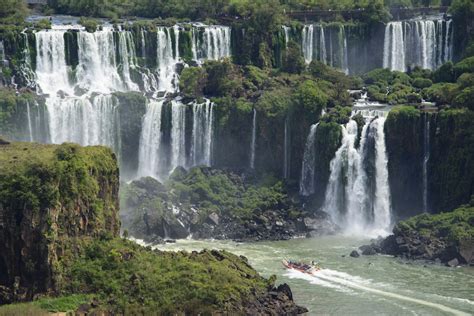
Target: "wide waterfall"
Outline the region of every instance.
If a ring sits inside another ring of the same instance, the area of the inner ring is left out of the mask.
[[[437,19],[432,20],[416,20],[391,22],[386,25],[385,32],[384,46],[383,67],[399,71],[405,71],[416,66],[428,69],[434,69],[446,62],[452,59],[453,33],[451,20]]]
[[[390,227],[391,221],[390,188],[389,190],[387,159],[384,130],[385,117],[381,116],[374,117],[368,116],[361,130],[359,143],[357,146],[357,140],[359,129],[355,121],[351,120],[345,126],[341,126],[343,135],[341,145],[330,164],[330,176],[327,187],[325,200],[322,210],[330,214],[335,222],[344,229],[347,234],[360,234],[370,232],[375,235],[387,233]]]
[[[316,153],[315,144],[317,128],[319,123],[312,125],[306,143],[305,148],[302,165],[302,173],[300,183],[300,194],[304,196],[308,196],[314,193],[315,170],[316,158]]]
[[[215,60],[230,56],[230,27],[193,25],[189,31],[178,25],[171,27],[158,27],[156,31],[142,30],[134,32],[106,26],[92,33],[76,27],[53,26],[52,30],[39,31],[35,33],[36,50],[35,70],[30,62],[24,64],[34,71],[34,84],[39,94],[45,94],[49,134],[51,143],[74,142],[84,145],[108,145],[118,153],[121,147],[121,127],[119,113],[120,104],[114,93],[134,91],[145,93],[148,97],[147,111],[142,123],[138,163],[138,175],[143,176],[149,175],[162,178],[178,166],[210,165],[212,161],[213,115],[214,104],[209,101],[199,104],[195,102],[191,105],[185,104],[178,100],[165,101],[162,96],[178,90],[180,64],[185,64],[179,53],[188,46],[197,64],[206,60]],[[186,120],[186,112],[192,107],[193,117],[192,126]],[[26,33],[24,59],[28,60],[30,53]],[[168,105],[170,109],[170,115],[162,117],[162,113]],[[187,140],[187,128],[192,128],[192,140]],[[163,136],[162,128],[169,126],[168,134]],[[183,32],[189,32],[189,36],[179,39]],[[29,131],[37,125],[29,121]],[[181,43],[189,38],[189,43],[181,47]],[[27,110],[32,111],[32,105],[28,104]]]
[[[231,30],[230,27],[222,26],[205,26],[199,25],[192,29],[192,45],[193,59],[200,62],[207,60],[218,60],[223,58],[230,57]]]
[[[185,104],[178,100],[172,100],[168,102],[162,101],[149,101],[147,113],[144,118],[140,142],[138,176],[152,176],[159,179],[166,179],[176,167],[191,167],[201,165],[210,166],[212,162],[212,156],[214,133],[214,103],[208,100],[203,103],[193,102],[189,104]],[[170,113],[171,119],[165,127],[162,123],[166,113]],[[186,118],[188,111],[192,112],[191,126],[189,126]],[[187,131],[191,131],[191,138],[187,137]]]
[[[348,63],[348,51],[346,34],[344,26],[339,24],[335,25],[327,25],[311,24],[303,26],[302,35],[302,45],[303,55],[307,64],[314,60],[318,60],[330,66],[339,68],[349,74]]]

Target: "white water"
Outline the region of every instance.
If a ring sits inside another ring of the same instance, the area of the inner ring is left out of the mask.
[[[147,113],[143,120],[142,131],[140,139],[139,154],[139,162],[138,177],[151,176],[161,180],[163,175],[160,166],[162,165],[160,159],[162,156],[160,150],[162,150],[161,144],[162,140],[161,121],[162,114],[163,100],[159,101],[152,101],[147,104]]]
[[[4,45],[3,41],[0,41],[0,61],[2,64],[3,67],[3,63],[6,61],[5,48],[4,50]]]
[[[342,69],[345,73],[349,73],[348,60],[348,50],[347,39],[345,29],[343,25],[334,26],[316,25],[310,24],[304,26],[302,32],[302,47],[304,59],[307,64],[314,60],[318,60],[331,66]]]
[[[27,117],[28,129],[29,141],[32,142],[34,141],[33,130],[31,114],[30,103],[27,99],[26,103],[27,107]]]
[[[390,189],[388,179],[387,157],[385,143],[384,126],[385,120],[384,116],[377,117],[367,116],[365,124],[362,129],[358,149],[355,144],[358,134],[358,128],[356,122],[351,119],[346,126],[342,126],[342,138],[341,145],[330,164],[330,175],[326,191],[325,199],[322,210],[331,215],[332,219],[348,234],[355,235],[384,235],[388,233],[391,223]],[[374,178],[368,178],[367,168],[372,168],[375,172]],[[371,182],[375,187],[375,193],[370,192]],[[373,165],[369,165],[371,156],[375,157]],[[368,146],[371,142],[375,146]]]
[[[375,167],[376,187],[374,205],[374,213],[373,228],[380,231],[375,233],[382,235],[388,233],[391,223],[391,208],[390,193],[388,169],[388,159],[386,149],[384,129],[385,119],[384,117],[379,117],[371,124],[371,128],[375,128]]]
[[[296,278],[305,280],[312,284],[335,289],[342,292],[346,292],[350,289],[359,290],[375,294],[389,299],[398,300],[421,305],[454,315],[461,316],[466,316],[470,314],[441,304],[415,298],[376,288],[373,286],[371,281],[366,279],[351,275],[347,273],[329,269],[321,269],[314,277],[295,270],[286,271],[285,276],[291,279],[295,279]]]
[[[170,173],[178,166],[185,167],[186,163],[185,129],[186,123],[186,105],[179,101],[173,100],[171,102],[171,160]]]
[[[387,24],[385,29],[384,50],[383,67],[388,68],[392,70],[405,71],[409,68],[417,66],[428,69],[434,69],[438,67],[442,64],[452,59],[452,25],[451,21],[445,21],[441,19],[435,19],[433,20],[418,20],[391,22]]]
[[[250,168],[253,169],[255,168],[255,159],[256,143],[256,139],[257,119],[257,112],[255,108],[253,110],[252,129],[252,133],[250,153]]]
[[[210,100],[206,100],[205,103],[200,104],[196,103],[193,104],[193,129],[192,136],[191,159],[191,165],[196,166],[201,165],[210,166],[212,161],[212,154],[213,128],[214,114],[213,109],[214,105]]]
[[[200,62],[207,60],[218,60],[223,58],[230,57],[231,53],[230,49],[231,43],[231,31],[230,27],[222,26],[202,26],[193,28],[192,33],[192,43],[193,59]]]
[[[284,127],[284,146],[283,151],[284,151],[283,172],[283,178],[287,180],[290,176],[290,171],[291,167],[290,163],[291,159],[291,147],[290,130],[290,126],[289,119],[288,116],[285,120]]]
[[[423,146],[424,150],[423,163],[423,212],[429,212],[428,203],[428,164],[430,157],[430,119],[428,113],[425,113],[424,118],[424,142]]]
[[[317,129],[319,123],[312,125],[307,139],[303,158],[302,167],[302,173],[300,183],[300,194],[304,196],[308,196],[314,193],[315,177],[316,151],[315,144]]]

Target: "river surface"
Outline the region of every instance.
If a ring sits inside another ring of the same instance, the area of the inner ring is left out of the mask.
[[[229,241],[204,241],[180,240],[175,244],[159,245],[159,249],[172,251],[183,250],[222,249],[247,257],[251,265],[264,276],[277,275],[277,283],[288,283],[292,289],[295,301],[309,309],[309,315],[471,315],[474,311],[474,267],[450,268],[439,265],[410,262],[382,255],[353,258],[349,256],[350,252],[369,240],[338,236],[311,239],[296,239],[288,241],[248,243],[237,243]],[[323,269],[314,277],[295,271],[288,271],[282,268],[281,259],[309,260],[319,261]]]

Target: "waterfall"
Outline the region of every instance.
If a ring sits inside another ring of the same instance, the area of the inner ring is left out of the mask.
[[[304,58],[306,63],[308,64],[313,60],[314,38],[314,26],[312,25],[306,25],[303,27],[302,36],[302,45]]]
[[[176,65],[179,59],[179,49],[173,49],[173,43],[171,31],[171,28],[159,27],[157,33],[157,58],[159,78],[159,91],[176,91],[178,86],[177,81]],[[179,42],[179,28],[173,28],[175,36],[175,42],[177,46]]]
[[[160,168],[162,155],[160,151],[162,148],[162,134],[161,127],[163,100],[159,101],[152,101],[147,104],[147,112],[143,120],[141,136],[140,135],[139,158],[139,163],[138,176],[142,177],[147,176],[152,176],[158,179],[162,179],[163,172]]]
[[[231,35],[231,31],[230,27],[222,26],[204,26],[200,25],[193,28],[192,31],[192,45],[193,59],[196,61],[201,62],[205,60],[219,60],[223,58],[230,57]]]
[[[118,138],[117,131],[119,130],[118,121],[117,105],[115,99],[112,95],[97,95],[93,97],[72,98],[68,97],[63,99],[55,97],[47,99],[46,104],[48,110],[51,139],[52,143],[59,144],[65,142],[75,142],[82,145],[105,145],[118,150]]]
[[[26,103],[27,109],[27,119],[28,127],[29,141],[32,142],[34,141],[33,129],[31,116],[30,103],[27,99]]]
[[[170,172],[172,172],[177,166],[186,167],[186,141],[185,136],[186,114],[186,105],[176,100],[172,100],[171,103],[171,161]]]
[[[315,144],[317,128],[319,123],[312,125],[306,142],[305,148],[302,165],[302,173],[300,183],[300,194],[304,196],[308,196],[314,193],[314,184],[316,157],[316,153]]]
[[[253,169],[255,168],[255,159],[256,143],[256,139],[257,119],[257,112],[255,108],[253,110],[252,129],[251,147],[250,150],[250,168]]]
[[[383,67],[393,70],[401,71],[405,71],[405,48],[403,32],[403,26],[402,22],[391,22],[387,24],[385,29],[384,44],[384,50]]]
[[[342,138],[341,145],[330,164],[330,176],[326,190],[325,199],[322,210],[329,214],[337,224],[343,228],[346,233],[353,234],[385,234],[390,229],[391,217],[390,192],[388,178],[388,172],[384,130],[385,117],[367,118],[360,135],[360,142],[357,149],[356,144],[358,129],[357,123],[351,119],[342,129]],[[374,169],[374,174],[367,172]]]
[[[428,201],[428,164],[430,157],[430,120],[429,115],[425,112],[424,119],[424,142],[423,146],[424,150],[423,161],[423,212],[429,212]]]
[[[214,105],[210,100],[206,100],[206,102],[200,104],[195,102],[193,105],[193,127],[192,136],[191,159],[192,166],[205,165],[210,167],[212,160],[212,152],[213,130],[213,109]]]
[[[65,31],[59,30],[52,30],[50,31],[42,31],[35,33],[36,39],[36,49],[37,55],[36,74],[39,92],[55,97],[58,92],[61,91],[70,95],[74,94],[73,88],[70,84],[69,79],[70,70],[66,64],[64,35]]]
[[[282,26],[284,32],[285,40],[285,46],[286,50],[288,48],[288,44],[290,36],[289,34],[290,28],[291,27],[286,26]]]
[[[284,156],[283,175],[284,179],[288,179],[290,176],[291,167],[290,163],[291,159],[291,150],[290,129],[290,125],[288,116],[285,120],[284,131],[284,146],[283,150],[284,152]]]
[[[386,151],[385,137],[384,130],[385,118],[381,117],[375,120],[372,125],[376,130],[375,143],[376,162],[375,167],[376,187],[374,205],[374,223],[373,227],[378,230],[378,233],[386,233],[389,229],[391,222],[391,210],[390,191],[388,175],[388,159]]]
[[[4,45],[3,41],[0,41],[0,62],[3,67],[3,63],[4,64],[6,60],[6,56],[5,52]]]
[[[417,20],[390,22],[385,26],[384,44],[383,67],[393,70],[406,71],[408,67],[412,68],[418,66],[428,69],[435,69],[444,63],[452,59],[452,31],[451,21],[446,21],[442,19],[432,19],[430,20]]]
[[[348,50],[347,35],[343,25],[311,25],[305,25],[302,30],[302,47],[304,59],[307,64],[314,60],[318,60],[328,65],[342,69],[345,73],[349,73],[348,58]]]

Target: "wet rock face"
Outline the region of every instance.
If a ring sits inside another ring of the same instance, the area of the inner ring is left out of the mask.
[[[0,304],[15,301],[31,300],[36,294],[55,292],[62,287],[58,261],[65,255],[74,255],[74,238],[87,236],[96,237],[107,235],[118,236],[119,226],[117,201],[119,185],[116,158],[109,149],[96,147],[92,148],[83,148],[69,144],[59,146],[14,143],[0,148],[0,206]]]
[[[121,213],[123,227],[133,237],[143,239],[148,242],[153,242],[168,238],[179,239],[186,238],[189,234],[195,239],[230,239],[240,241],[285,240],[298,236],[304,236],[311,237],[336,233],[338,229],[326,213],[318,212],[307,212],[299,210],[297,204],[288,200],[286,195],[275,191],[276,202],[270,205],[248,207],[246,212],[238,212],[226,204],[230,198],[238,200],[235,206],[243,208],[246,202],[235,196],[245,196],[248,192],[243,178],[237,175],[219,170],[205,168],[201,171],[196,171],[197,177],[189,176],[186,170],[178,170],[174,172],[174,178],[185,179],[164,185],[151,178],[145,178],[135,181],[128,185],[124,186]],[[232,184],[226,184],[232,193],[219,192],[212,197],[202,191],[216,179],[222,180],[231,178]],[[204,181],[200,182],[198,187],[194,182],[194,178],[209,179],[214,179],[208,184]],[[214,200],[221,201],[227,201],[220,204]],[[257,190],[253,187],[249,190]]]

